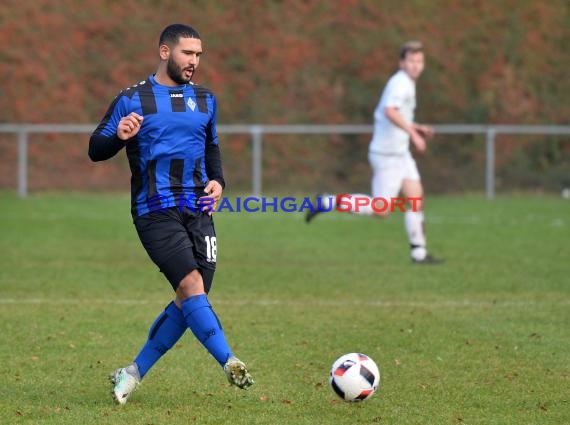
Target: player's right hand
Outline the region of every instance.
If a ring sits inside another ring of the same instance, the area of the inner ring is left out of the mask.
[[[143,121],[143,116],[140,115],[132,111],[130,114],[122,118],[119,123],[117,129],[117,134],[118,138],[125,141],[135,136],[139,131]]]

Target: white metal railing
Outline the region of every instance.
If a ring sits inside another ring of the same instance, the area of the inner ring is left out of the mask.
[[[371,125],[275,125],[250,124],[239,124],[235,125],[218,125],[217,129],[220,134],[250,134],[252,146],[252,195],[260,198],[262,190],[262,143],[264,134],[371,134],[373,129]],[[495,195],[495,136],[500,134],[535,135],[570,135],[570,126],[542,125],[495,125],[446,124],[433,126],[437,134],[486,134],[486,154],[485,191],[487,199],[493,199]],[[64,133],[89,134],[96,128],[96,124],[0,124],[0,133],[11,133],[17,135],[18,143],[18,195],[26,198],[28,187],[28,139],[30,134],[41,133]]]

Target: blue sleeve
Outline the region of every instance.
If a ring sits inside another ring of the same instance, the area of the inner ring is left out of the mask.
[[[120,119],[130,113],[129,108],[129,99],[121,93],[114,100],[109,107],[105,115],[93,133],[90,138],[88,154],[92,161],[102,161],[111,158],[125,146],[125,142],[117,137],[116,132]]]

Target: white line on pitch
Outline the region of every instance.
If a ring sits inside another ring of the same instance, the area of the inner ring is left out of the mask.
[[[570,305],[570,299],[546,300],[535,301],[531,300],[517,301],[502,301],[498,300],[480,301],[465,299],[461,300],[423,301],[394,301],[372,300],[317,300],[311,299],[285,300],[269,299],[241,300],[217,299],[213,298],[211,304],[230,305],[252,305],[263,306],[286,305],[301,305],[310,304],[316,306],[347,306],[345,305],[388,307],[455,308],[509,307],[552,306],[563,306]],[[167,299],[161,301],[151,300],[117,299],[95,299],[85,300],[75,299],[23,298],[19,299],[13,298],[0,298],[0,304],[13,304],[17,305],[24,304],[60,305],[71,304],[94,304],[127,305],[163,304],[169,300]]]

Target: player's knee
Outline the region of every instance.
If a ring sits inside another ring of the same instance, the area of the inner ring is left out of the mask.
[[[204,284],[201,273],[196,269],[186,275],[181,281],[176,291],[180,295],[184,296],[186,298],[195,295],[201,294],[205,292]]]
[[[381,218],[386,218],[390,215],[391,210],[389,202],[386,198],[382,197],[375,197],[372,201],[371,206],[374,217]]]

